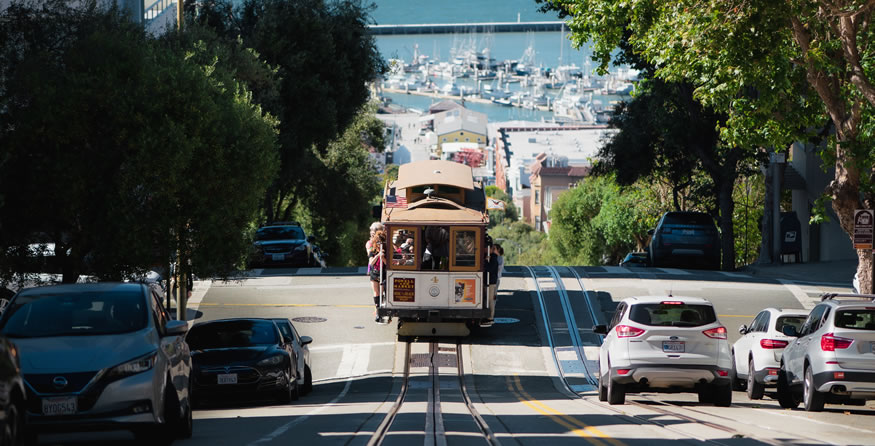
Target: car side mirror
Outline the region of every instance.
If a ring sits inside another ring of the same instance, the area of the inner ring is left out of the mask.
[[[165,327],[165,331],[167,336],[173,336],[182,335],[187,332],[189,327],[187,321],[175,320],[171,320],[166,323]]]
[[[655,230],[653,229],[649,229],[647,232],[647,234],[652,236],[655,232]]]
[[[598,334],[606,335],[607,333],[607,326],[602,324],[600,324],[592,327],[592,329],[593,333]]]
[[[744,324],[739,327],[739,333],[743,335],[747,333],[748,327]]]
[[[382,210],[382,205],[374,205],[372,208],[372,216],[373,218],[378,220],[381,218]]]
[[[301,344],[302,346],[310,344],[313,341],[311,337],[307,336],[301,336]]]
[[[784,325],[782,328],[782,333],[787,336],[794,337],[798,337],[799,335],[797,330],[795,326],[791,325]]]

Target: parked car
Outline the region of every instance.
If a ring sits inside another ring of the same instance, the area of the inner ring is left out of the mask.
[[[16,446],[21,444],[24,435],[26,404],[26,393],[21,373],[19,353],[14,344],[5,337],[0,337],[0,445]]]
[[[785,349],[781,358],[777,389],[780,405],[785,408],[796,408],[801,401],[807,411],[821,411],[826,403],[864,405],[866,400],[875,400],[875,295],[831,293],[823,295],[820,303],[813,308],[799,330],[794,325],[786,325],[783,329],[784,334],[794,338]]]
[[[314,255],[314,246],[315,238],[306,236],[299,223],[293,222],[275,222],[275,223],[263,226],[257,229],[250,264],[260,266],[273,265],[289,265],[297,267],[324,266],[324,261]]]
[[[272,318],[280,330],[285,342],[293,348],[295,362],[297,367],[298,385],[300,387],[302,396],[312,392],[312,373],[309,348],[308,345],[312,342],[312,338],[308,336],[300,336],[293,324],[288,318]]]
[[[191,357],[183,337],[188,327],[187,322],[172,320],[163,305],[159,287],[144,283],[90,283],[26,288],[15,295],[0,319],[0,332],[14,342],[19,350],[22,373],[27,391],[27,440],[34,443],[39,433],[60,431],[128,429],[146,442],[158,444],[171,442],[173,438],[189,438],[192,433],[190,394]]]
[[[270,398],[285,402],[297,400],[301,389],[298,384],[297,368],[293,359],[293,349],[286,344],[277,325],[271,319],[251,318],[232,318],[198,323],[191,328],[186,339],[192,351],[193,371],[193,397],[196,405],[212,400],[239,397]]]
[[[732,395],[729,377],[731,366],[726,328],[718,321],[712,304],[705,299],[692,297],[668,296],[628,297],[620,302],[609,325],[595,325],[592,332],[605,335],[599,354],[599,399],[614,404],[624,404],[626,392],[696,392],[700,402],[712,402],[718,406],[730,406]]]
[[[746,390],[749,398],[754,400],[763,398],[766,387],[774,387],[777,383],[780,361],[784,348],[794,339],[783,334],[783,326],[792,325],[799,329],[809,313],[803,310],[788,310],[772,308],[766,308],[757,314],[749,326],[743,324],[739,329],[739,333],[743,336],[732,345],[733,370],[732,377],[734,390]]]
[[[619,266],[624,267],[645,267],[649,266],[649,260],[647,252],[629,252],[625,257],[619,264]]]
[[[699,267],[716,270],[720,269],[720,239],[717,229],[711,216],[700,212],[666,212],[660,219],[655,229],[647,231],[652,237],[648,247],[648,253],[651,265],[655,267],[680,266]]]

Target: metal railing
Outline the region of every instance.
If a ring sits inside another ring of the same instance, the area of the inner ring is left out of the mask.
[[[152,20],[158,17],[165,10],[170,7],[175,7],[177,0],[158,0],[145,7],[143,19],[145,24]]]

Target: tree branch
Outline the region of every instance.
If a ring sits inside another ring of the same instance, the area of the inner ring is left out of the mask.
[[[840,17],[840,39],[845,57],[846,61],[851,67],[850,81],[858,88],[870,104],[875,105],[875,89],[867,77],[860,63],[860,57],[856,42],[857,38],[857,32],[855,20],[850,17]]]

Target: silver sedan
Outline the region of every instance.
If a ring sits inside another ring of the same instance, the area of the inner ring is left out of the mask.
[[[0,319],[0,332],[15,342],[20,351],[20,361],[27,392],[27,442],[34,442],[40,433],[86,430],[130,430],[139,438],[154,444],[168,444],[175,438],[188,438],[192,432],[191,408],[189,399],[191,358],[184,336],[188,327],[186,322],[173,320],[162,305],[160,289],[152,285],[137,283],[96,283],[27,288],[15,295]]]

